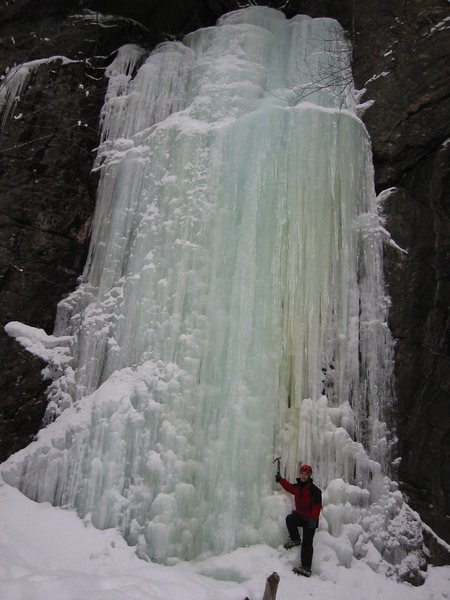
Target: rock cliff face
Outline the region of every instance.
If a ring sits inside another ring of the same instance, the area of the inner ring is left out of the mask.
[[[398,453],[402,458],[399,473],[402,488],[425,521],[450,542],[450,446],[448,302],[449,292],[449,151],[449,73],[445,63],[449,51],[450,9],[447,0],[315,0],[281,0],[272,2],[257,2],[281,9],[289,16],[298,13],[334,17],[342,23],[354,45],[354,71],[357,87],[367,89],[363,100],[374,101],[363,116],[372,138],[377,191],[382,194],[382,207],[387,229],[398,248],[386,239],[385,270],[391,300],[390,325],[396,340],[396,364]],[[85,261],[97,179],[91,172],[93,152],[98,140],[98,119],[106,86],[104,69],[117,47],[133,41],[151,49],[158,41],[177,38],[199,27],[214,24],[219,15],[249,3],[234,0],[128,0],[48,1],[40,4],[29,0],[0,0],[0,74],[22,63],[40,60],[30,72],[28,83],[13,105],[0,137],[0,302],[1,326],[14,319],[52,331],[57,301],[74,288]],[[0,378],[0,459],[26,445],[39,428],[46,404],[40,362],[23,351],[1,331],[0,358],[3,368]],[[41,60],[59,56],[65,59]]]
[[[437,2],[380,3],[364,3],[364,8],[375,16],[378,24],[374,30],[368,13],[360,22],[360,36],[355,45],[355,74],[358,86],[367,88],[366,97],[376,100],[365,114],[365,121],[372,138],[377,192],[383,192],[382,208],[391,237],[407,254],[386,244],[385,273],[391,299],[390,326],[396,341],[396,368],[398,453],[402,458],[398,474],[404,491],[423,519],[448,541],[450,537],[449,455],[450,451],[449,388],[450,383],[448,309],[449,289],[449,172],[448,117],[450,108],[449,93],[449,72],[445,62],[449,47],[448,8]]]

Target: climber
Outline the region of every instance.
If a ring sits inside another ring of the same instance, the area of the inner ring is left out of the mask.
[[[312,470],[311,466],[307,464],[303,464],[300,468],[299,478],[297,478],[297,483],[293,484],[281,477],[279,471],[274,478],[288,492],[294,495],[295,501],[295,508],[286,518],[286,524],[290,538],[284,546],[287,550],[301,544],[301,566],[294,568],[294,573],[310,577],[313,552],[313,540],[318,523],[320,511],[322,507],[322,491],[313,483],[312,476]],[[301,542],[298,528],[303,527],[302,544]]]

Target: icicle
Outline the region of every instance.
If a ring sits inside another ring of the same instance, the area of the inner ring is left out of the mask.
[[[13,113],[16,105],[20,100],[20,96],[27,86],[34,71],[44,64],[60,60],[62,65],[78,62],[63,56],[53,56],[53,57],[31,61],[13,67],[8,70],[6,75],[0,84],[0,114],[3,113],[2,124],[2,129]]]
[[[132,44],[128,44],[119,48],[116,57],[106,70],[105,74],[109,81],[104,103],[100,117],[100,143],[104,142],[106,138],[112,139],[115,137],[113,127],[115,123],[120,123],[122,120],[122,115],[126,109],[130,84],[135,70],[145,51],[137,45]]]

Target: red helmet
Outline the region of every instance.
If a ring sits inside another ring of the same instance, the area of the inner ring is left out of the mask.
[[[312,467],[308,464],[303,464],[300,468],[300,473],[304,472],[305,473],[312,474]]]

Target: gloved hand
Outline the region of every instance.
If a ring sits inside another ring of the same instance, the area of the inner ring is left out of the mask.
[[[278,472],[275,476],[275,480],[277,483],[280,482],[281,478],[281,476]]]
[[[317,528],[317,521],[312,519],[309,519],[308,522],[308,529],[313,529]]]

